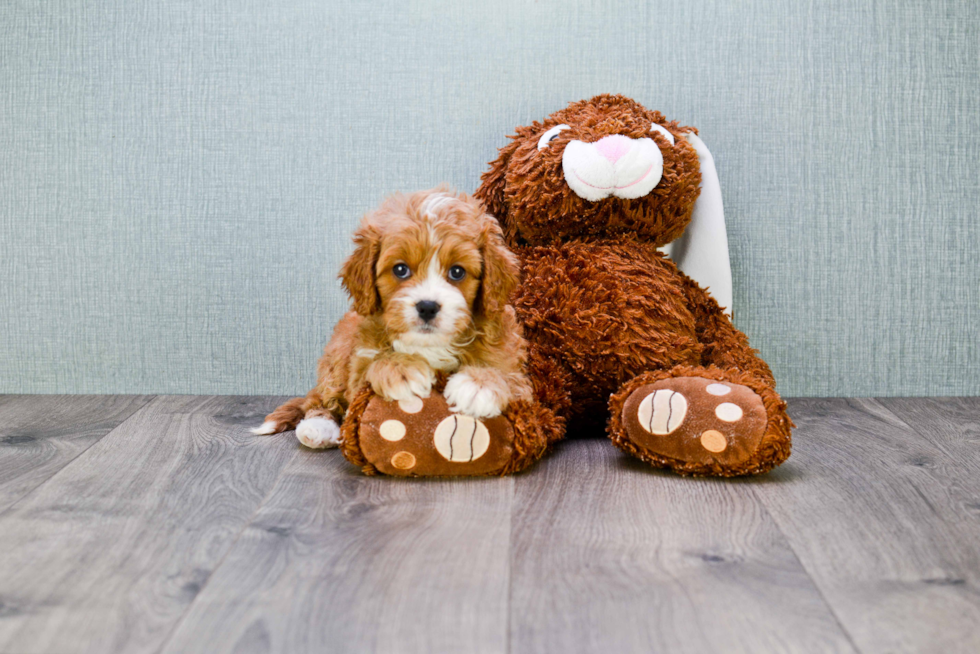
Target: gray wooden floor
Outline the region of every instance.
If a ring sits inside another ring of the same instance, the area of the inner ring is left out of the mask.
[[[504,479],[417,481],[362,477],[334,451],[314,452],[300,447],[291,433],[262,439],[246,434],[280,397],[106,397],[0,396],[0,653],[57,652],[755,652],[980,652],[980,399],[793,400],[789,411],[798,425],[791,461],[767,476],[742,480],[691,480],[656,471],[619,453],[604,439],[565,442],[535,469]]]

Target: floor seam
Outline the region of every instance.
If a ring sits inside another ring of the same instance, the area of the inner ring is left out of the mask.
[[[86,447],[78,452],[55,472],[51,475],[27,491],[19,497],[12,503],[0,511],[0,520],[6,517],[8,513],[23,501],[44,486],[60,475],[80,458],[86,454],[92,447],[101,442],[111,434],[132,420],[157,400],[160,396],[153,395],[149,396],[143,396],[148,398],[140,407],[135,410],[119,423],[98,438],[94,440]]]
[[[921,430],[913,426],[881,402],[881,398],[868,398],[869,401],[874,402],[874,404],[908,429],[910,433],[918,437],[920,441],[925,443],[939,452],[948,460],[953,463],[959,463],[958,459],[941,444],[919,435]],[[926,400],[941,399],[943,398],[917,398]]]
[[[756,489],[750,487],[751,492],[765,512],[773,522],[790,552],[808,578],[843,634],[855,652],[863,653],[863,649],[859,647],[850,632],[843,623],[833,605],[828,599],[822,587],[804,563],[776,516],[772,513],[764,497],[759,494]]]
[[[223,565],[237,545],[245,531],[250,527],[261,509],[265,506],[282,479],[289,467],[302,452],[297,450],[290,459],[283,464],[282,468],[270,486],[268,491],[252,512],[229,545],[226,551],[208,575],[198,591],[181,616],[175,623],[156,651],[159,654],[165,651],[181,626],[185,621],[199,599],[204,593],[214,576]]]

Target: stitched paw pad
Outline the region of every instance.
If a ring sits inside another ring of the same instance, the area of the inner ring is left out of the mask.
[[[509,421],[501,416],[477,420],[469,416],[452,413],[442,394],[434,393],[424,400],[416,397],[398,402],[388,402],[379,397],[373,397],[361,418],[358,436],[363,456],[382,473],[400,476],[469,476],[489,474],[504,467],[513,456],[513,429]]]
[[[767,422],[765,409],[760,397],[746,386],[698,377],[676,377],[661,380],[638,388],[628,397],[623,407],[623,422],[630,440],[636,445],[656,455],[674,458],[684,462],[734,464],[748,459],[756,450],[764,434]]]

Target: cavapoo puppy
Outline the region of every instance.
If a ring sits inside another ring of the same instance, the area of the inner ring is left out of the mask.
[[[339,321],[319,363],[317,384],[305,397],[290,400],[272,412],[254,433],[265,436],[294,428],[301,443],[312,448],[336,447],[340,441],[339,425],[352,398],[366,384],[388,402],[428,397],[439,373],[449,374],[443,394],[452,410],[480,419],[499,415],[512,400],[530,398],[530,384],[522,372],[527,350],[508,299],[518,280],[518,261],[503,243],[501,228],[477,200],[440,188],[433,190],[389,197],[378,209],[364,217],[354,237],[356,249],[343,266],[340,276],[354,308]]]

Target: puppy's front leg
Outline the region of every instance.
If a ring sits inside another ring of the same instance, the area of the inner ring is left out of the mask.
[[[444,392],[444,397],[450,406],[450,410],[477,418],[491,418],[501,414],[512,399],[530,394],[529,385],[521,374],[504,372],[496,369],[476,366],[464,366],[448,380]]]
[[[436,376],[426,361],[418,357],[396,353],[388,355],[381,355],[368,366],[365,376],[375,393],[389,401],[407,400],[413,397],[425,398],[429,396]]]

